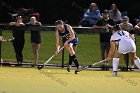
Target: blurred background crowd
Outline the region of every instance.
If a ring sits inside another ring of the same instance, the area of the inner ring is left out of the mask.
[[[61,19],[68,23],[72,25],[79,25],[82,20],[85,19],[85,13],[89,11],[89,7],[90,8],[93,6],[95,6],[97,10],[95,14],[98,12],[102,13],[104,9],[112,10],[111,9],[113,3],[116,4],[117,8],[122,16],[126,16],[126,14],[129,18],[131,23],[134,25],[136,24],[137,19],[139,19],[140,5],[140,1],[130,0],[60,0],[62,1],[56,0],[1,0],[0,3],[0,22],[3,23],[9,22],[10,19],[11,21],[11,16],[16,16],[11,14],[14,14],[19,13],[24,15],[25,19],[26,19],[31,15],[33,14],[37,16],[40,21],[44,24],[54,24],[55,20]],[[97,5],[91,5],[91,3],[95,3]],[[95,22],[98,18],[98,15],[97,18],[93,18],[95,19]],[[115,21],[118,21],[118,19],[116,20],[115,18]],[[113,18],[113,15],[110,16]],[[111,14],[111,11],[110,12]]]

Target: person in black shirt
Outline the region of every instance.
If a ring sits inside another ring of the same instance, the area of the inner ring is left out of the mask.
[[[60,46],[60,42],[59,38],[62,37],[62,42],[63,40],[64,45],[68,51],[69,53],[69,64],[67,70],[69,73],[70,71],[70,70],[73,60],[77,68],[75,71],[75,74],[81,70],[81,66],[80,66],[77,58],[75,54],[75,48],[78,43],[78,38],[76,34],[73,30],[71,26],[67,24],[63,24],[65,23],[61,20],[57,20],[55,23],[57,31],[56,32],[56,53],[59,52]]]
[[[34,57],[34,61],[35,61],[34,65],[37,65],[38,63],[38,53],[41,43],[41,31],[37,31],[33,29],[34,30],[30,30],[31,34],[31,40],[33,51]],[[41,26],[41,22],[39,22],[35,19],[37,18],[33,16],[30,18],[30,21],[27,25],[30,27],[40,27]]]
[[[101,52],[101,56],[102,60],[105,60],[108,54],[110,47],[110,42],[111,34],[112,36],[111,30],[115,24],[115,22],[111,19],[109,17],[109,11],[108,10],[104,10],[102,15],[102,19],[101,19],[92,27],[97,28],[101,30],[100,35],[100,42]],[[106,65],[108,65],[104,63],[102,67],[102,70],[107,70],[109,69],[104,66]]]
[[[8,24],[16,29],[13,29],[12,32],[14,38],[15,38],[13,42],[14,50],[15,50],[17,63],[20,64],[23,62],[23,54],[22,53],[24,46],[25,41],[24,36],[25,31],[21,29],[22,30],[18,29],[19,26],[19,28],[23,26],[24,26],[23,20],[22,16],[18,16],[17,15],[16,20],[15,22],[11,22]]]

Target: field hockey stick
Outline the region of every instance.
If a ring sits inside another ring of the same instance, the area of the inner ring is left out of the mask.
[[[59,51],[58,53],[57,51],[54,55],[53,55],[46,61],[45,61],[43,65],[38,65],[38,69],[41,70],[47,63],[48,65],[48,61],[49,63],[53,58],[54,57],[59,53],[61,52],[60,51],[62,51],[63,50],[65,46],[64,46],[62,47],[61,47]]]
[[[102,63],[106,61],[106,59],[104,60],[102,60],[91,65],[93,65],[94,66],[98,64]]]
[[[98,64],[102,63],[106,61],[106,60],[107,59],[96,62],[93,64],[91,65],[94,66]],[[86,69],[90,66],[86,66],[86,67],[83,68]]]
[[[16,38],[13,37],[9,39],[7,39],[3,38],[2,41],[5,42],[11,42]]]

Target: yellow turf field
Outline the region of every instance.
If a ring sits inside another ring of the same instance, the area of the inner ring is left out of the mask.
[[[136,71],[130,72],[119,72],[119,76],[117,77],[113,77],[112,75],[112,71],[101,71],[89,70],[85,70],[76,75],[74,74],[74,70],[73,70],[69,73],[66,72],[66,69],[60,69],[50,68],[39,70],[36,68],[29,68],[11,67],[0,67],[0,93],[139,93],[140,91],[140,72]]]

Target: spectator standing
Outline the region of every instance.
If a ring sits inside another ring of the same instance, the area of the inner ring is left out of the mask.
[[[8,24],[16,29],[14,29],[12,31],[13,37],[15,38],[13,42],[14,50],[16,55],[16,59],[18,64],[22,64],[23,60],[23,54],[22,53],[24,46],[25,41],[24,36],[25,31],[22,29],[17,29],[19,27],[25,26],[24,25],[22,16],[18,16],[17,15],[16,20],[15,22],[11,22]]]
[[[35,60],[34,65],[36,65],[38,64],[38,58],[39,54],[38,53],[41,43],[41,31],[37,30],[39,31],[33,29],[32,31],[31,29],[31,40],[32,46],[34,57],[34,62]],[[30,17],[30,23],[29,21],[28,26],[35,27],[40,27],[41,26],[41,22],[37,21],[36,17],[35,16],[31,16],[33,17]]]
[[[124,16],[122,19],[122,23],[120,23],[120,26],[122,30],[129,32],[132,37],[134,40],[135,41],[134,31],[133,26],[129,21],[129,17],[128,16]],[[128,54],[124,54],[124,57],[125,63],[127,66],[128,68],[129,63],[128,65],[129,61],[129,54],[127,53]],[[134,67],[133,64],[135,62],[131,62],[131,66],[129,67],[133,68]],[[131,61],[132,61],[132,60],[131,59]]]
[[[110,32],[111,30],[115,24],[115,22],[111,19],[109,17],[109,11],[108,10],[104,10],[102,16],[104,17],[98,21],[93,27],[101,30],[100,35],[100,41],[101,55],[102,60],[105,60],[108,54],[110,46],[110,40],[112,33]],[[102,66],[102,70],[109,70],[107,69],[109,68],[106,69],[106,68],[105,64],[106,66],[105,62]]]

